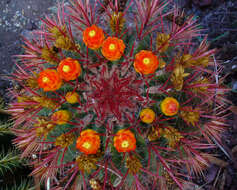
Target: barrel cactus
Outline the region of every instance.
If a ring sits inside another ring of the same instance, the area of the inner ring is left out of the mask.
[[[12,115],[15,122],[12,130],[17,136],[14,142],[22,152],[22,158],[26,158],[33,167],[32,175],[38,176],[48,189],[91,189],[95,190],[110,189],[183,189],[186,182],[196,175],[202,175],[212,157],[210,149],[216,148],[216,143],[221,144],[220,137],[226,126],[225,121],[226,111],[228,106],[224,96],[227,89],[223,84],[219,74],[222,68],[215,58],[215,49],[209,49],[207,38],[202,36],[200,27],[193,16],[186,16],[173,2],[165,0],[125,0],[105,1],[72,0],[70,4],[59,4],[56,16],[46,16],[42,21],[41,29],[33,32],[33,40],[24,39],[24,54],[17,56],[16,69],[9,77],[18,88],[9,89],[12,100],[8,110]]]

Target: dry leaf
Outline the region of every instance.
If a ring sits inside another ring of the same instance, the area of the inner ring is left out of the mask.
[[[212,183],[215,179],[217,175],[218,171],[220,168],[219,166],[216,166],[216,164],[212,164],[212,165],[209,169],[206,176],[205,175],[205,180],[208,184]]]

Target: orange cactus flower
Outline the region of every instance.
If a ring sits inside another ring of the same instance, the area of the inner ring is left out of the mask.
[[[155,113],[152,109],[148,108],[143,109],[140,113],[140,119],[145,123],[149,124],[153,122],[155,118]]]
[[[145,50],[141,50],[140,52],[135,55],[134,67],[136,71],[136,72],[144,74],[151,74],[155,72],[158,67],[159,63],[159,62],[156,55],[155,55],[150,51]]]
[[[60,77],[66,81],[75,80],[79,75],[80,77],[81,71],[81,67],[78,61],[74,59],[68,57],[68,58],[62,60],[59,64],[57,70],[59,74]]]
[[[79,97],[78,93],[74,92],[67,92],[65,96],[66,101],[71,104],[74,104],[79,102]]]
[[[62,84],[62,81],[57,71],[52,69],[47,69],[39,73],[39,76],[37,80],[38,82],[38,84],[41,89],[42,87],[44,91],[54,91],[60,88]]]
[[[57,124],[62,125],[60,124],[65,124],[70,120],[71,116],[70,112],[66,110],[60,110],[52,114],[51,118],[51,122],[52,121]]]
[[[115,137],[114,138],[114,147],[116,148],[118,152],[127,152],[134,151],[136,148],[136,139],[134,135],[130,130],[126,129],[122,129],[117,132]]]
[[[83,40],[86,46],[91,49],[96,49],[100,48],[105,38],[104,35],[103,30],[95,25],[91,25],[93,26],[86,28],[83,32]]]
[[[78,149],[85,154],[96,154],[98,150],[100,147],[100,138],[97,132],[93,130],[89,129],[82,131],[80,135],[77,140],[76,144],[76,148]]]
[[[124,52],[125,46],[124,42],[121,40],[115,37],[109,37],[103,42],[102,46],[102,50],[101,50],[104,57],[109,60],[112,61],[114,61],[120,59]]]
[[[161,106],[161,111],[167,116],[173,116],[177,114],[179,110],[179,103],[175,98],[171,97],[166,97],[161,103],[160,108]]]

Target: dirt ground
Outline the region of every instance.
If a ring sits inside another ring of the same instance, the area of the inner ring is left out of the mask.
[[[225,67],[224,74],[228,74],[225,82],[232,90],[229,95],[229,99],[232,99],[233,105],[237,105],[237,0],[178,0],[180,6],[184,8],[187,14],[194,14],[200,21],[200,23],[205,30],[204,34],[209,34],[208,38],[211,44],[211,48],[217,48],[218,50],[217,59],[221,59]],[[39,18],[46,14],[50,13],[52,8],[56,6],[56,0],[0,0],[0,74],[7,74],[11,72],[13,65],[13,61],[12,56],[21,53],[21,35],[25,36],[30,35],[31,31],[36,29],[39,25]],[[232,114],[228,122],[230,124],[230,128],[223,136],[223,146],[225,151],[221,150],[221,149],[216,152],[223,165],[216,163],[212,163],[210,167],[206,172],[206,178],[194,181],[202,188],[199,189],[216,190],[223,190],[227,189],[232,190],[237,190],[237,168],[235,168],[237,155],[237,114]],[[3,96],[6,92],[6,88],[12,85],[8,82],[0,79],[0,95]]]
[[[35,29],[39,26],[39,18],[46,14],[47,14],[51,11],[48,9],[56,4],[56,0],[0,0],[0,74],[7,74],[12,71],[13,61],[12,56],[21,53],[21,35],[27,35],[31,31]],[[0,96],[4,96],[6,88],[10,85],[9,82],[0,79]]]

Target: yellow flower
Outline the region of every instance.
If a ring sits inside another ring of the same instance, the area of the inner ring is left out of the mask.
[[[46,69],[42,71],[39,74],[39,76],[37,80],[38,82],[39,87],[40,87],[41,89],[42,87],[45,92],[50,91],[54,91],[58,90],[61,86],[62,85],[62,81],[57,71],[52,69]]]
[[[33,96],[32,99],[33,100],[39,103],[39,105],[46,108],[55,109],[58,107],[57,103],[55,102],[51,99],[43,96],[41,97],[37,96]]]
[[[65,135],[67,134],[64,134],[60,135],[60,136],[56,138],[55,144],[56,146],[60,146],[61,148],[65,148],[72,144],[74,140],[75,136],[73,134],[69,134]]]
[[[197,59],[194,59],[196,58],[192,56],[194,55],[188,54],[183,54],[182,56],[177,58],[176,61],[177,63],[182,65],[183,67],[188,68],[186,67],[196,66],[200,66],[207,67],[209,63],[209,57],[207,56],[203,56]]]
[[[158,128],[153,126],[150,130],[147,137],[149,141],[154,141],[158,139],[163,135],[163,131],[164,131],[162,128],[158,127]]]
[[[115,61],[120,59],[124,53],[125,48],[125,44],[124,44],[123,40],[120,39],[115,37],[109,37],[103,42],[102,47],[101,53],[102,51],[102,53],[105,58],[111,61]]]
[[[183,120],[189,124],[191,123],[193,126],[199,121],[199,116],[200,118],[199,112],[196,110],[192,110],[192,108],[189,108],[190,111],[181,111],[180,114]]]
[[[56,109],[58,106],[56,102],[51,99],[44,96],[34,96],[30,97],[24,96],[18,96],[17,99],[18,103],[22,103],[25,102],[23,103],[32,102],[30,103],[34,102],[33,104],[29,104],[25,107],[29,108],[27,107],[32,108],[30,107],[35,108],[43,107],[51,109]],[[36,103],[38,104],[35,104]]]
[[[93,178],[89,180],[89,183],[92,189],[93,190],[102,190],[103,183],[97,179]]]
[[[102,28],[99,27],[95,25],[93,25],[91,26],[86,28],[83,32],[83,40],[86,46],[89,48],[94,50],[100,48],[103,42],[105,37],[104,38],[104,33],[102,29]]]
[[[34,124],[35,129],[36,127],[35,131],[36,129],[35,133],[36,131],[36,136],[40,137],[44,136],[44,138],[46,138],[48,134],[55,126],[55,125],[44,119],[39,119],[38,117],[37,121],[38,119],[38,122]]]
[[[170,79],[173,84],[174,88],[178,91],[180,91],[183,87],[183,80],[184,80],[183,78],[189,75],[189,73],[185,73],[184,68],[181,64],[176,64]]]
[[[96,131],[89,129],[85,129],[87,130],[82,131],[80,135],[77,140],[76,144],[76,148],[78,149],[85,154],[89,155],[90,154],[95,154],[99,151],[100,145],[100,137],[97,133]]]
[[[74,45],[72,41],[69,37],[62,35],[58,37],[55,42],[55,47],[67,50],[72,50],[74,47]]]
[[[49,31],[52,35],[53,37],[57,39],[58,38],[64,34],[62,33],[66,33],[67,32],[66,25],[65,25],[60,28],[55,26],[49,29]]]
[[[169,173],[164,169],[163,171],[163,175],[166,181],[167,186],[168,184],[169,189],[173,189],[172,186],[173,185],[175,184],[174,180],[170,177]]]
[[[79,97],[78,93],[74,92],[67,92],[65,96],[66,101],[71,104],[74,104],[79,102]]]
[[[156,48],[160,50],[158,51],[163,52],[167,50],[169,46],[170,36],[169,34],[161,33],[157,33],[156,44]],[[162,49],[159,49],[160,47]]]
[[[166,66],[166,62],[161,58],[158,59],[159,64],[159,68],[162,69]]]
[[[47,61],[52,64],[57,64],[56,60],[58,59],[58,55],[57,54],[53,49],[53,47],[50,48],[46,46],[44,46],[41,50],[41,58]]]
[[[193,56],[190,54],[183,54],[182,56],[178,58],[179,59],[175,61],[178,62],[182,65],[182,66],[186,68],[189,67],[193,66],[195,64],[195,60],[193,60]]]
[[[195,61],[195,65],[200,66],[207,67],[209,63],[209,57],[208,56],[204,56],[202,57],[201,57]]]
[[[166,97],[161,103],[161,105],[160,105],[162,113],[163,113],[167,116],[173,116],[177,114],[179,109],[179,103],[175,98],[171,97]]]
[[[117,29],[119,34],[122,30],[125,22],[125,20],[122,12],[114,13],[116,12],[114,12],[111,17],[110,22],[110,26],[112,31],[115,32],[116,32]]]
[[[81,74],[82,73],[82,69],[80,63],[75,59],[73,59],[69,57],[68,57],[64,59],[59,63],[59,64],[57,68],[58,73],[61,79],[65,80],[66,81],[74,80],[78,78]]]
[[[27,81],[24,81],[26,86],[31,88],[34,89],[39,87],[38,84],[37,77],[38,79],[37,73],[36,76],[29,77],[29,78],[25,80]]]
[[[152,109],[148,108],[143,109],[140,113],[140,118],[143,122],[148,124],[152,123],[155,119],[155,113]]]
[[[136,148],[136,139],[134,134],[128,129],[123,129],[119,130],[116,134],[114,138],[114,146],[118,152],[127,152],[134,151]]]
[[[137,157],[133,156],[129,156],[128,158],[127,156],[126,163],[125,167],[128,168],[129,173],[131,174],[135,174],[139,172],[141,167],[142,167],[142,165],[140,161]]]
[[[96,169],[96,163],[97,163],[99,158],[98,155],[94,154],[88,154],[90,155],[84,154],[82,154],[76,158],[76,162],[78,166],[78,169],[83,172],[91,173],[91,171]]]
[[[205,93],[207,91],[208,87],[207,85],[210,84],[209,80],[207,78],[203,77],[204,78],[200,78],[192,83],[191,82],[191,86],[194,86],[191,90],[196,93]]]
[[[141,50],[140,52],[135,55],[135,59],[133,64],[136,72],[141,73],[146,75],[147,74],[151,74],[155,73],[156,69],[158,68],[159,64],[157,57],[153,52],[146,50]]]
[[[177,131],[179,130],[172,128],[174,127],[169,126],[168,127],[164,129],[163,133],[163,137],[166,138],[167,142],[168,140],[168,144],[171,148],[175,148],[176,146],[180,141],[181,138],[182,140],[183,136]]]
[[[51,119],[54,123],[61,125],[62,124],[66,124],[70,119],[71,115],[69,111],[65,110],[60,110],[52,114]]]

